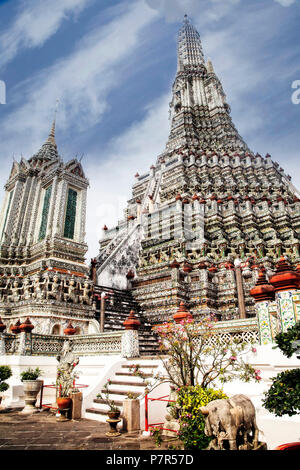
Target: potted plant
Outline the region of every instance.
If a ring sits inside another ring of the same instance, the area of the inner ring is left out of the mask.
[[[4,366],[0,366],[0,393],[3,392],[4,392],[9,388],[9,384],[8,384],[4,381],[6,380],[12,376],[12,371],[10,367],[5,365]],[[1,395],[0,398],[0,404],[1,406],[2,397]]]
[[[97,395],[97,398],[99,398],[104,401],[104,403],[108,405],[109,409],[108,413],[107,413],[110,419],[118,419],[120,415],[120,409],[116,406],[115,401],[110,399],[108,387],[112,380],[108,379],[104,386],[102,392],[104,393],[104,397],[100,391]]]
[[[25,406],[21,413],[24,414],[30,414],[36,412],[37,410],[35,406],[37,397],[42,385],[42,380],[37,379],[43,374],[42,370],[37,367],[34,369],[30,368],[20,373],[21,381],[23,382],[25,397]]]
[[[60,367],[58,367],[57,371],[56,382],[57,396],[56,401],[60,412],[66,412],[66,410],[70,409],[72,401],[71,394],[74,389],[75,385],[75,379],[79,377],[74,371],[74,369],[78,363],[78,360],[73,362],[64,364]]]

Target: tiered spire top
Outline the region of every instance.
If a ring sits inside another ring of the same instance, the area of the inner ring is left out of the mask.
[[[190,22],[186,14],[182,26],[179,31],[178,38],[178,70],[180,70],[185,66],[197,66],[204,63],[204,57],[201,42],[200,36],[198,32]]]
[[[49,160],[50,159],[57,159],[59,158],[55,137],[55,129],[56,121],[54,118],[54,120],[51,127],[49,135],[46,141],[42,146],[41,149],[31,158],[45,159]]]

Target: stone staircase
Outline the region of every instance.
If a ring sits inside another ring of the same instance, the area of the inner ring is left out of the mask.
[[[101,286],[95,286],[95,294],[101,295],[102,291],[106,293],[107,297],[105,301],[105,316],[104,331],[117,331],[124,330],[123,324],[132,309],[141,322],[139,330],[139,339],[140,355],[143,356],[155,355],[158,351],[158,346],[157,337],[152,330],[152,326],[143,315],[137,302],[134,300],[130,291],[123,290]],[[97,315],[100,315],[100,303],[97,302]]]
[[[109,399],[113,400],[115,404],[121,411],[121,415],[122,417],[123,403],[129,393],[135,394],[138,398],[144,394],[147,380],[151,381],[155,375],[159,362],[157,358],[149,356],[142,359],[128,360],[126,364],[122,364],[116,372],[109,378],[110,382],[108,387],[109,393]],[[108,406],[103,399],[98,398],[95,396],[92,407],[86,409],[85,418],[92,419],[105,422],[107,418]],[[144,379],[134,374],[130,367],[132,364],[139,364],[139,370],[144,374]],[[104,396],[105,391],[103,388],[99,391]]]

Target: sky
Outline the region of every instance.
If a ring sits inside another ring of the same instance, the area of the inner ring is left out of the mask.
[[[56,140],[59,152],[65,162],[75,157],[80,158],[90,185],[88,192],[86,238],[89,247],[87,261],[98,253],[103,224],[112,228],[123,215],[136,172],[145,173],[163,151],[169,134],[168,108],[177,65],[177,34],[186,13],[200,34],[205,58],[210,58],[223,87],[230,105],[233,122],[251,150],[262,155],[269,153],[292,178],[293,184],[300,190],[300,167],[299,160],[300,138],[299,124],[300,112],[300,0],[4,0],[0,1],[0,104],[0,198],[2,202],[6,182],[14,159],[29,158],[37,152],[48,136],[58,100],[56,119]]]

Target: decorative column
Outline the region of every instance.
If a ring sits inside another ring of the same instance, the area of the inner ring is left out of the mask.
[[[18,353],[20,355],[27,356],[32,354],[32,337],[31,332],[34,328],[34,325],[32,325],[29,318],[28,318],[19,326],[20,332],[19,340]]]
[[[293,297],[296,297],[299,284],[299,273],[293,270],[283,255],[277,264],[275,274],[271,277],[269,281],[273,286],[276,294],[278,313],[280,320],[282,332],[286,332],[288,328],[294,326],[297,320],[297,314]]]
[[[97,263],[96,258],[92,258],[91,261],[91,273],[90,277],[94,284],[97,284],[97,272],[96,265]]]
[[[132,309],[129,315],[123,324],[125,328],[125,330],[122,336],[122,340],[121,349],[122,357],[128,358],[139,357],[140,354],[139,349],[139,344],[138,329],[140,325],[140,321],[138,319],[135,315],[135,313]]]
[[[260,344],[264,345],[273,342],[274,337],[277,333],[277,327],[276,318],[274,314],[274,305],[276,307],[276,302],[274,302],[275,294],[275,289],[266,279],[265,273],[262,269],[259,273],[258,279],[255,287],[250,290],[250,295],[254,298],[256,302],[256,306],[258,326],[260,340]]]
[[[6,329],[6,325],[4,324],[3,323],[1,317],[0,318],[0,356],[5,355],[6,353],[5,342],[5,338],[3,334],[4,330]]]
[[[236,278],[237,292],[238,298],[239,316],[242,320],[246,318],[245,299],[244,300],[243,282],[241,268],[241,262],[238,258],[234,260]]]
[[[100,309],[100,331],[101,333],[104,331],[105,313],[105,300],[107,297],[105,293],[106,292],[102,292],[101,294]]]

